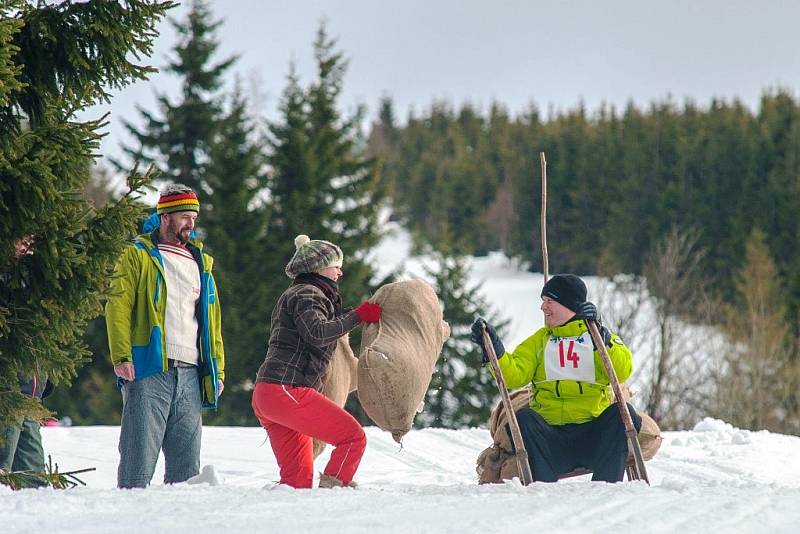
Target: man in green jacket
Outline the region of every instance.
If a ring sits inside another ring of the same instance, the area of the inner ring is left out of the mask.
[[[145,234],[139,235],[133,244],[124,251],[117,264],[112,285],[112,295],[106,305],[106,317],[111,359],[121,390],[123,402],[119,449],[118,487],[122,488],[145,487],[151,482],[159,452],[163,449],[165,460],[165,483],[182,482],[198,474],[202,424],[201,407],[214,408],[223,389],[224,365],[220,304],[212,272],[213,259],[202,251],[202,243],[194,239],[194,227],[199,211],[199,202],[194,192],[186,186],[174,183],[162,190],[156,212],[145,224]]]
[[[541,295],[545,326],[526,339],[511,353],[507,353],[494,328],[479,317],[473,323],[471,340],[484,349],[484,361],[488,361],[483,343],[482,328],[486,326],[507,388],[513,389],[531,385],[531,404],[516,413],[534,479],[538,481],[556,482],[561,475],[582,467],[593,471],[592,481],[618,482],[622,480],[628,453],[624,426],[617,406],[613,404],[610,383],[600,356],[589,334],[586,321],[597,321],[618,379],[624,382],[632,373],[632,355],[621,339],[599,324],[599,316],[596,306],[587,300],[587,287],[579,277],[571,274],[554,275],[544,286]],[[641,419],[631,407],[631,413],[637,431],[641,425]]]

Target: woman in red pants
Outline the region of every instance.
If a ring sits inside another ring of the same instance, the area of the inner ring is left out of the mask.
[[[327,241],[311,240],[304,234],[295,239],[296,252],[284,270],[293,282],[278,300],[272,313],[270,334],[266,359],[259,369],[252,404],[256,416],[266,430],[280,469],[280,483],[297,488],[312,488],[313,462],[312,438],[318,439],[335,447],[320,479],[320,487],[355,486],[352,481],[366,447],[366,438],[362,427],[351,415],[320,393],[322,382],[338,339],[362,323],[372,323],[380,320],[381,306],[365,301],[353,310],[343,310],[337,282],[342,275],[343,253],[339,247]]]

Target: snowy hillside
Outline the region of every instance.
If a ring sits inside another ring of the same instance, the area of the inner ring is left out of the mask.
[[[487,430],[475,429],[457,431],[426,429],[407,434],[402,450],[386,432],[367,427],[368,447],[356,480],[361,484],[358,489],[296,490],[273,486],[278,470],[263,431],[257,428],[205,427],[201,458],[210,482],[162,486],[163,463],[158,466],[153,486],[145,490],[115,490],[118,427],[43,428],[45,450],[59,461],[61,471],[96,466],[97,470],[82,477],[88,486],[66,491],[46,489],[14,492],[0,485],[0,533],[138,533],[339,532],[374,533],[451,532],[455,533],[608,532],[622,533],[735,532],[795,533],[800,520],[800,438],[739,430],[711,419],[700,422],[693,431],[667,433],[659,454],[647,464],[652,486],[640,482],[616,484],[591,483],[582,478],[551,484],[477,486],[474,465],[475,457],[490,441]],[[327,453],[316,462],[320,471]]]
[[[489,256],[470,259],[468,286],[480,285],[481,292],[495,311],[510,322],[507,332],[506,346],[514,347],[543,325],[543,317],[539,307],[541,303],[540,295],[543,283],[542,275],[521,270],[515,262],[498,253],[490,253]],[[410,256],[411,246],[410,237],[402,227],[394,223],[389,223],[385,225],[386,234],[383,240],[370,256],[371,264],[377,270],[376,279],[381,279],[393,271],[401,271],[405,278],[420,277],[431,281],[425,270],[435,268],[433,261],[427,256]]]
[[[493,252],[486,256],[471,258],[468,264],[469,276],[467,282],[469,287],[480,285],[480,291],[495,312],[509,321],[505,343],[508,348],[512,348],[521,342],[544,324],[540,309],[541,301],[540,294],[544,282],[542,273],[532,273],[522,269],[518,262],[498,252]],[[431,281],[425,270],[436,268],[434,263],[428,256],[409,256],[412,247],[410,236],[402,227],[395,223],[386,223],[384,240],[369,256],[371,265],[377,270],[376,279],[382,279],[391,272],[398,271],[402,273],[401,278],[419,277]],[[596,277],[585,277],[590,300],[607,296],[607,281]],[[345,274],[347,268],[345,259]]]
[[[661,349],[662,334],[652,299],[648,295],[645,287],[639,288],[642,293],[602,277],[582,276],[587,286],[589,299],[598,305],[606,326],[619,333],[633,353],[634,370],[627,382],[634,394],[632,404],[640,409],[644,409],[645,393],[650,391],[653,378],[658,372],[658,361],[656,356]],[[470,258],[467,263],[467,284],[469,288],[477,287],[494,314],[508,321],[502,340],[506,349],[510,351],[544,325],[540,296],[544,281],[542,273],[528,272],[517,260],[511,259],[499,252],[491,252],[487,256]],[[710,374],[724,364],[722,357],[730,347],[719,333],[712,328],[688,324],[676,319],[671,322],[670,338],[675,357],[671,364],[671,381],[683,380],[697,395],[711,387]],[[400,272],[404,278],[420,277],[434,283],[428,271],[435,270],[438,265],[428,256],[409,256],[412,248],[410,235],[397,223],[389,222],[384,225],[385,235],[381,243],[370,256],[371,265],[379,270],[376,279],[382,279],[391,272]],[[688,422],[679,428],[688,428],[706,414],[701,410],[693,410],[692,399],[686,397],[689,402],[668,405],[678,419]],[[628,321],[627,329],[624,333],[619,330],[621,317]],[[561,272],[556,265],[550,264],[551,275]],[[693,355],[701,350],[706,357],[698,359]],[[632,277],[621,276],[619,280],[630,281]]]

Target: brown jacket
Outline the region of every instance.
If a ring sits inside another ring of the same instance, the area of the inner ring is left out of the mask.
[[[339,338],[355,328],[360,323],[356,311],[350,310],[336,317],[334,303],[316,286],[303,283],[290,286],[280,297],[272,313],[270,335],[266,359],[259,369],[256,381],[315,388],[320,391],[323,378]]]

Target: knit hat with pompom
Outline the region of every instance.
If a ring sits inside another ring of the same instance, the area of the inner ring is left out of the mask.
[[[298,275],[302,273],[315,273],[328,267],[341,267],[343,263],[343,252],[338,246],[330,242],[322,240],[311,240],[307,235],[301,234],[296,237],[294,241],[296,249],[295,253],[289,262],[286,266],[285,271],[288,276],[293,279]]]

